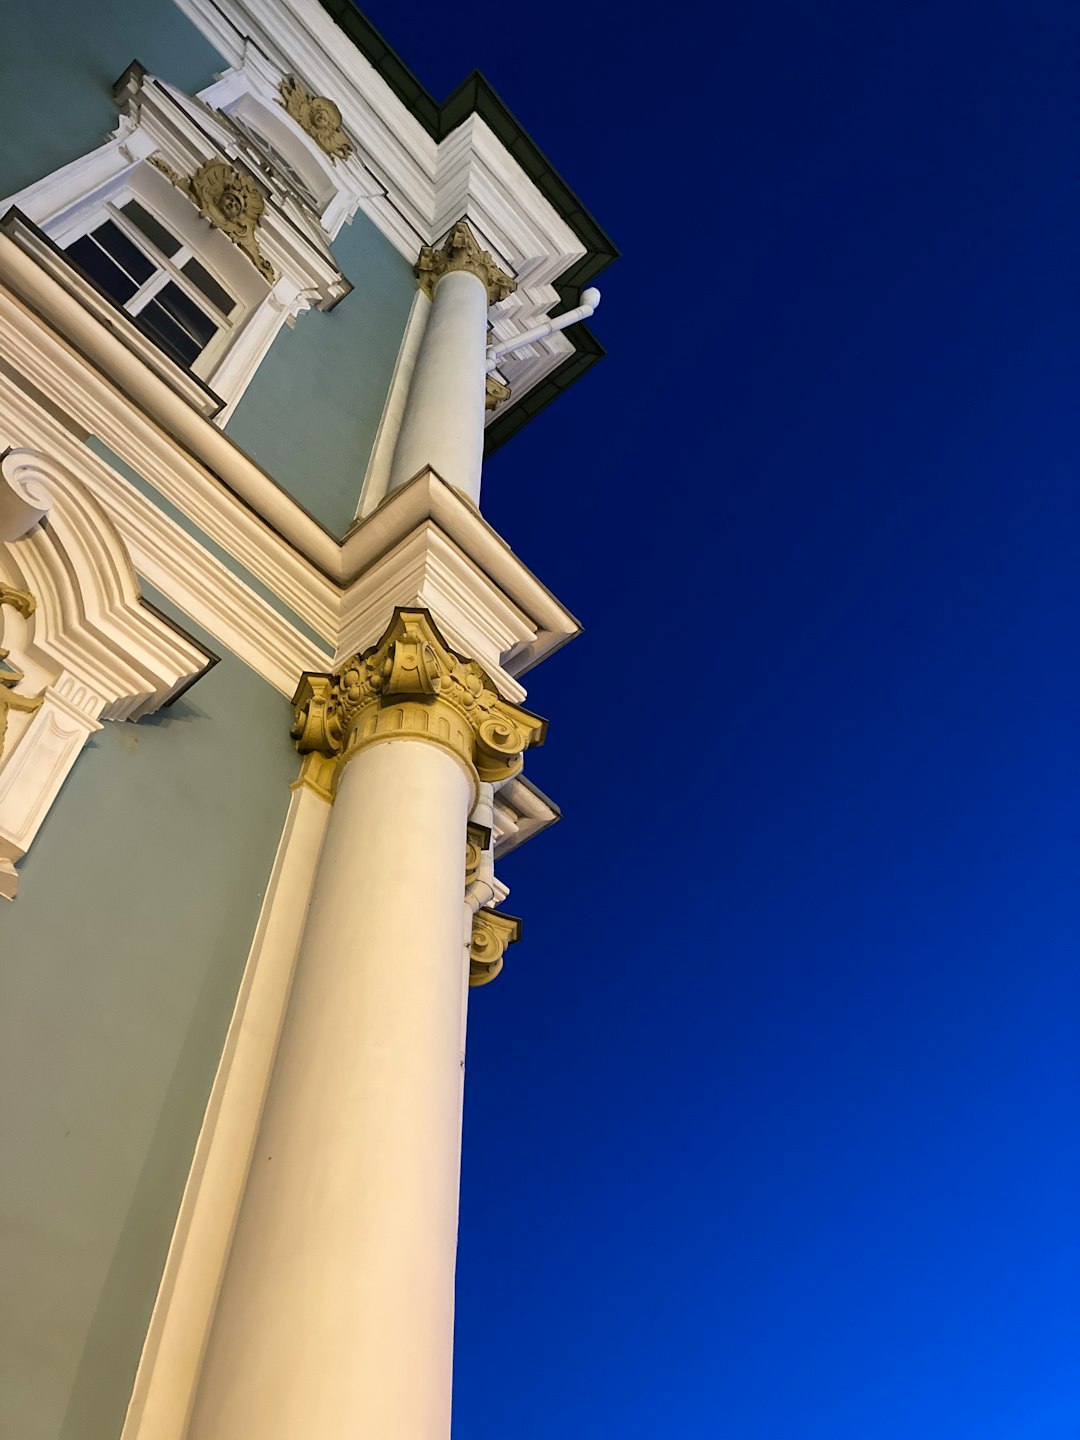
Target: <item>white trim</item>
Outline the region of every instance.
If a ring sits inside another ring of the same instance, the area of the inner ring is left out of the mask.
[[[89,456],[76,463],[70,429],[93,434],[273,592],[334,649],[367,601],[374,564],[429,519],[465,556],[490,587],[523,616],[534,637],[519,635],[499,661],[504,672],[516,678],[578,632],[580,627],[474,509],[431,471],[398,490],[338,543],[214,427],[208,423],[11,242],[0,235],[0,320],[5,336],[5,360],[73,421],[68,431],[0,373],[0,390],[14,429],[6,443],[40,443],[18,429],[30,421],[53,438],[40,447],[100,476]],[[43,317],[66,329],[85,352],[95,353],[123,380],[131,398],[121,394],[3,288],[3,279],[16,284]]]
[[[358,206],[411,264],[421,244],[436,244],[459,218],[467,217],[486,246],[518,280],[518,291],[491,314],[498,342],[543,322],[558,298],[554,282],[585,254],[584,244],[486,124],[475,113],[437,144],[317,0],[174,0],[178,7],[230,64],[258,74],[272,87],[285,74],[295,74],[313,93],[329,96],[341,108],[345,129],[357,148],[351,162],[372,185],[357,195]],[[574,351],[569,338],[556,334],[504,362],[507,381],[518,399],[542,381]]]
[[[20,490],[31,477],[36,493],[47,500],[48,524],[35,523],[27,534],[0,544],[0,569],[19,587],[33,594],[38,605],[10,646],[12,662],[25,672],[22,693],[43,695],[43,703],[22,732],[12,731],[0,757],[0,894],[13,899],[16,885],[14,862],[25,855],[82,746],[101,720],[132,720],[157,710],[206,669],[210,656],[142,603],[129,557],[118,532],[99,503],[66,473],[32,450],[12,450],[0,460],[0,485]]]
[[[304,785],[296,785],[293,794],[234,1011],[196,1147],[133,1388],[121,1440],[183,1440],[255,1142],[330,811],[328,802]]]

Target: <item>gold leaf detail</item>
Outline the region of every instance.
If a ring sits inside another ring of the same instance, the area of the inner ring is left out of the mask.
[[[498,265],[491,253],[481,248],[467,222],[462,219],[453,226],[443,245],[438,249],[428,246],[422,247],[416,266],[419,286],[432,298],[437,284],[445,274],[462,271],[476,275],[487,287],[489,304],[494,304],[513,294],[517,287],[515,280]]]
[[[502,699],[481,667],[450,649],[426,610],[398,610],[379,644],[345,662],[337,674],[307,673],[302,677],[293,701],[295,718],[291,733],[300,753],[316,752],[346,760],[366,743],[391,734],[405,738],[422,738],[451,749],[467,762],[479,780],[495,782],[512,777],[521,767],[523,749],[542,742],[546,723],[529,711]]]
[[[260,251],[255,231],[265,211],[265,199],[250,177],[223,160],[211,160],[204,163],[187,184],[188,191],[206,219],[224,234],[243,251],[270,284],[276,281],[276,273]]]
[[[313,96],[291,76],[280,81],[279,89],[285,110],[333,161],[346,159],[351,155],[353,147],[342,127],[342,115],[338,106],[326,97]]]

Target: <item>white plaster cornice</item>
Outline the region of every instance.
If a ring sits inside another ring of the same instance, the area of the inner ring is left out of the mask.
[[[321,651],[210,555],[118,472],[87,450],[81,440],[92,434],[319,635],[330,653],[373,640],[395,604],[425,602],[464,648],[480,657],[511,698],[521,691],[516,678],[579,632],[579,625],[470,504],[429,470],[398,490],[338,542],[235,445],[10,239],[0,234],[0,323],[6,340],[0,379],[5,444],[37,447],[58,458],[108,505],[115,521],[163,590],[236,598],[236,612],[247,611],[244,646],[237,645],[240,628],[222,635],[224,609],[205,599],[195,618],[250,662],[255,636],[265,636],[266,656],[255,666],[282,690],[289,684],[288,667],[316,668]],[[185,572],[204,577],[202,586],[182,583]]]

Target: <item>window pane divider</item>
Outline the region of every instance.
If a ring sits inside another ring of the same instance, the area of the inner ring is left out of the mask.
[[[113,220],[129,240],[136,244],[165,274],[166,280],[170,279],[201,309],[218,323],[219,328],[228,329],[232,327],[229,319],[176,265],[173,260],[163,255],[133,223],[112,205],[108,203],[109,218]],[[187,252],[185,259],[197,258],[193,248],[185,243],[177,251],[178,256]],[[144,296],[140,308],[156,293],[160,286]],[[153,277],[145,283],[144,290],[153,283]],[[142,295],[141,290],[129,305]]]

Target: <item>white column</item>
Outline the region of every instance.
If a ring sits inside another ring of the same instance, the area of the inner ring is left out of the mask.
[[[369,742],[344,764],[248,1183],[203,1369],[188,1440],[357,1440],[448,1440],[450,1424],[453,1298],[460,1146],[462,1006],[468,962],[462,931],[464,834],[475,791],[475,771],[451,749],[411,735]]]
[[[429,466],[475,503],[479,501],[484,435],[488,307],[512,293],[516,284],[478,244],[467,222],[455,224],[442,249],[423,248],[417,267],[421,288],[432,297],[432,310],[422,338],[390,472],[389,490],[404,484]]]
[[[437,284],[412,383],[391,472],[390,489],[398,487],[429,466],[475,502],[479,499],[485,411],[485,367],[488,300],[485,282],[467,270],[445,274]]]

